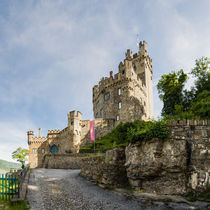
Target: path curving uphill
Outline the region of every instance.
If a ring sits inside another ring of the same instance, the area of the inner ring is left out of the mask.
[[[155,209],[162,209],[160,210],[169,209],[177,209],[177,205],[160,202],[156,202],[140,201],[129,196],[124,195],[111,191],[103,189],[86,180],[79,176],[80,170],[73,170],[51,169],[33,169],[31,173],[28,188],[28,199],[31,209],[32,210],[52,210],[56,209],[63,210],[124,210]],[[179,204],[179,209],[190,209],[184,204]],[[196,208],[189,208],[192,209],[198,209]]]

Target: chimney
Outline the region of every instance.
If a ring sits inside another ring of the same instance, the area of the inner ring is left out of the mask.
[[[113,71],[110,71],[110,78],[113,78]]]
[[[37,129],[39,130],[38,135],[39,139],[40,138],[40,134],[41,128]]]

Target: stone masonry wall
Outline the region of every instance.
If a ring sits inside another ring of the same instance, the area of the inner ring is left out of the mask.
[[[125,150],[125,155],[118,155],[120,154],[124,154],[122,147],[120,150],[116,149],[106,152],[105,158],[97,159],[98,158],[87,159],[83,161],[81,174],[84,176],[103,184],[122,185],[120,181],[118,182],[120,176],[119,171],[124,171],[122,174],[124,180],[128,179],[130,185],[135,188],[144,190],[146,192],[162,194],[184,194],[194,190],[201,191],[205,190],[210,180],[210,121],[199,121],[172,121],[170,124],[170,134],[167,140],[154,139],[150,140],[146,140],[133,144],[128,145]]]
[[[119,70],[117,74],[113,75],[113,71],[110,71],[110,76],[101,79],[98,84],[93,87],[93,109],[95,118],[116,119],[118,124],[120,122],[127,122],[137,120],[145,120],[152,119],[153,117],[152,77],[153,73],[152,66],[152,61],[148,54],[147,49],[147,45],[145,41],[139,43],[139,52],[133,55],[132,51],[128,49],[124,61],[119,63]]]
[[[107,153],[103,156],[98,156],[87,158],[83,158],[81,173],[81,176],[87,177],[90,180],[92,180],[98,183],[110,186],[124,186],[128,184],[128,181],[126,175],[126,170],[124,166],[125,162],[125,153],[124,148],[117,148],[112,150],[105,152]]]
[[[173,139],[179,140],[181,139],[187,141],[188,159],[187,163],[188,167],[188,170],[190,174],[189,184],[192,189],[198,190],[203,188],[209,182],[210,184],[210,127],[210,120],[181,120],[179,121],[171,121],[170,126],[170,137]]]
[[[54,169],[52,168],[59,169],[80,169],[82,164],[82,158],[86,157],[89,155],[87,154],[81,154],[77,153],[79,154],[49,154],[45,155],[44,159],[43,160],[42,167],[45,168]]]

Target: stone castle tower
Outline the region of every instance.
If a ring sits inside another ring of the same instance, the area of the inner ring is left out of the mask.
[[[100,80],[99,84],[93,87],[93,109],[95,118],[113,119],[124,122],[136,120],[146,120],[153,119],[153,101],[152,80],[153,70],[152,65],[152,61],[148,54],[147,49],[147,43],[144,41],[139,43],[139,53],[133,54],[131,50],[128,49],[125,55],[124,62],[120,62],[119,67],[119,72],[113,76],[113,72],[111,70],[109,78],[105,77]]]
[[[152,76],[153,72],[152,67],[152,61],[147,52],[147,45],[145,41],[139,43],[139,52],[133,55],[131,50],[127,50],[124,61],[119,63],[119,72],[115,76],[111,70],[109,78],[102,78],[99,83],[99,84],[93,87],[93,108],[95,120],[95,136],[96,140],[100,139],[103,136],[111,132],[114,127],[120,122],[125,122],[139,120],[148,120],[153,118],[153,104],[152,81]],[[72,111],[67,115],[68,119],[68,126],[62,130],[54,129],[56,130],[48,130],[47,137],[40,137],[40,128],[38,137],[34,137],[34,131],[28,131],[29,159],[29,164],[31,168],[42,167],[44,162],[46,163],[45,157],[56,154],[62,159],[66,155],[73,153],[78,153],[80,148],[86,146],[90,141],[90,120],[82,120],[82,113],[78,111]]]

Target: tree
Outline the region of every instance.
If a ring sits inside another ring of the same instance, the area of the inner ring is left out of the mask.
[[[196,100],[192,102],[191,107],[191,112],[196,116],[201,119],[210,119],[210,91],[206,90],[203,91],[197,95]]]
[[[12,154],[12,158],[17,160],[17,161],[21,163],[21,167],[23,168],[25,167],[25,163],[28,159],[29,152],[28,149],[23,149],[20,147],[16,149]]]
[[[184,85],[187,79],[187,73],[186,75],[182,69],[181,70],[176,73],[177,72],[173,72],[168,74],[164,74],[159,81],[157,87],[160,99],[164,102],[163,103],[162,115],[172,115],[174,114],[175,106],[181,104],[182,104],[183,100],[184,97],[183,92]]]
[[[190,73],[195,79],[194,84],[190,90],[184,90],[184,85],[187,80],[187,75],[181,70],[177,72],[173,72],[168,74],[164,74],[159,81],[157,87],[159,94],[159,96],[163,103],[162,115],[169,119],[210,119],[210,58],[205,57],[201,57],[195,61],[195,66]]]
[[[210,91],[210,58],[205,57],[201,57],[201,58],[196,60],[195,67],[192,69],[191,74],[192,75],[194,76],[196,80],[195,83],[195,97],[203,91],[206,90]]]

